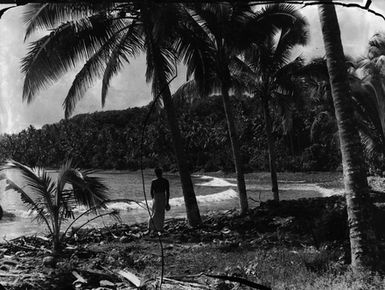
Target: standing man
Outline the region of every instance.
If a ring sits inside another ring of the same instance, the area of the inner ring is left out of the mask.
[[[162,177],[162,169],[156,167],[155,172],[157,179],[152,180],[150,193],[153,200],[152,214],[152,218],[150,218],[148,227],[150,232],[161,231],[163,230],[165,215],[165,210],[170,211],[169,199],[170,195],[169,188],[169,181]]]

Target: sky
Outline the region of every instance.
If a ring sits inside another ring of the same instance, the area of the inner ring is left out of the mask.
[[[30,125],[39,128],[45,124],[54,123],[65,117],[62,105],[63,101],[80,66],[64,75],[58,82],[41,91],[30,105],[22,101],[23,75],[20,70],[20,63],[28,48],[28,42],[24,42],[25,27],[22,20],[23,7],[17,7],[7,11],[0,20],[0,133],[16,133],[26,128]],[[141,55],[131,61],[113,80],[107,98],[105,108],[101,107],[101,81],[96,82],[94,87],[90,88],[82,100],[78,103],[74,114],[85,113],[106,110],[117,110],[146,105],[152,98],[150,86],[145,82],[145,57]],[[345,54],[357,57],[365,54],[368,41],[373,34],[385,30],[385,21],[379,17],[357,8],[347,8],[337,7],[337,11]],[[307,59],[324,55],[322,36],[317,7],[313,6],[301,9],[302,14],[308,19],[310,30],[310,43],[305,47],[295,48],[294,55],[301,55]],[[171,91],[175,91],[185,80],[184,67],[178,67],[178,77],[171,83]],[[371,8],[380,12],[385,11],[385,0],[373,0]],[[0,9],[7,6],[0,4]]]

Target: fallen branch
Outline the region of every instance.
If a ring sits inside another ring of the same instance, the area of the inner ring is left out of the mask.
[[[194,288],[203,289],[211,289],[207,286],[199,283],[192,282],[188,282],[174,279],[168,278],[163,278],[164,282],[172,282],[172,283],[188,287],[188,289]]]
[[[11,246],[16,247],[23,250],[33,250],[38,251],[42,250],[48,253],[52,254],[52,251],[43,247],[36,247],[28,244],[22,245],[20,245],[14,242],[12,242],[8,240],[3,237],[3,239],[6,243],[7,245]]]
[[[232,282],[236,282],[241,284],[244,285],[251,287],[255,289],[264,290],[272,290],[272,288],[259,284],[256,283],[243,278],[231,276],[221,275],[217,275],[205,274],[205,276],[218,279],[225,280]]]

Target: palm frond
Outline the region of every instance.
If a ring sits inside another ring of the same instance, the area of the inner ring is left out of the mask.
[[[231,8],[231,4],[226,2],[219,2],[215,3],[206,3],[202,4],[200,3],[194,6],[194,10],[191,14],[197,24],[204,30],[207,37],[209,37],[213,44],[217,45],[216,40],[220,38],[222,34],[222,29],[226,25],[225,23],[231,16],[232,9]]]
[[[259,76],[251,69],[250,65],[248,65],[247,61],[243,61],[238,57],[231,57],[229,68],[231,76],[231,86],[234,94],[239,96],[246,93],[253,94],[257,91],[261,84],[259,80]]]
[[[138,54],[141,49],[143,49],[143,40],[141,36],[141,32],[139,27],[136,22],[132,22],[128,30],[113,50],[111,54],[104,72],[102,86],[101,101],[102,99],[102,106],[104,106],[107,95],[108,90],[112,77],[121,69],[123,65],[123,61],[129,62],[128,57],[132,57]]]
[[[367,125],[360,122],[357,122],[357,126],[360,134],[362,144],[363,144],[365,152],[369,158],[374,158],[379,154],[383,154],[385,153],[383,148],[385,144],[379,140],[377,135],[375,131],[371,130]]]
[[[380,115],[382,113],[378,108],[376,92],[375,88],[369,83],[365,81],[359,79],[355,79],[355,81],[351,81],[352,96],[354,107],[360,119],[364,121],[369,126],[373,126],[377,134],[385,145],[385,140],[384,129],[381,122]]]
[[[76,76],[63,103],[63,107],[65,111],[65,118],[70,117],[77,103],[84,95],[87,89],[91,87],[96,79],[102,76],[106,68],[106,64],[113,48],[117,45],[120,40],[120,37],[124,30],[120,31],[122,32],[116,34],[105,42],[101,48],[90,58]]]
[[[22,59],[22,72],[25,73],[25,78],[23,90],[23,100],[32,101],[38,91],[55,81],[70,69],[74,67],[79,60],[87,60],[112,36],[117,33],[127,25],[127,21],[105,17],[105,15],[95,15],[88,18],[66,23],[51,32],[51,33],[32,43],[27,56]]]
[[[79,3],[74,2],[72,3],[30,3],[24,6],[23,21],[27,26],[25,36],[25,40],[29,38],[31,34],[40,29],[53,29],[65,22],[70,21],[75,21],[85,17],[88,17],[101,11],[107,11],[113,8],[114,4],[110,3],[93,3],[89,2]]]
[[[22,164],[12,160],[8,160],[1,168],[1,171],[8,170],[14,170],[20,174],[26,182],[27,187],[31,189],[31,193],[27,193],[24,189],[15,184],[10,178],[6,177],[6,186],[5,190],[13,190],[18,193],[19,193],[24,204],[28,207],[31,212],[37,212],[35,218],[45,222],[50,232],[52,233],[52,229],[49,222],[49,219],[54,210],[52,200],[52,196],[54,185],[46,172],[39,171],[37,172]]]
[[[201,95],[209,95],[211,88],[211,83],[216,77],[215,71],[216,63],[215,61],[216,47],[215,39],[211,31],[206,28],[204,19],[195,11],[187,9],[182,11],[184,20],[177,28],[178,37],[174,43],[174,49],[178,52],[178,56],[182,59],[187,68],[186,76],[188,81],[193,75]]]
[[[146,82],[152,82],[152,92],[154,96],[156,95],[164,89],[163,85],[176,75],[176,54],[171,48],[158,46],[157,44],[154,44],[152,40],[147,40],[146,47],[146,57],[147,61],[146,76]],[[147,39],[150,36],[146,36]]]
[[[289,90],[295,87],[296,81],[293,80],[295,80],[298,73],[302,69],[304,65],[304,61],[302,57],[298,57],[286,65],[280,67],[276,72],[274,78],[275,76],[276,81],[280,86],[288,89]]]
[[[73,189],[73,200],[78,204],[84,205],[88,208],[94,207],[108,198],[106,196],[107,188],[99,178],[90,176],[88,175],[92,172],[78,170],[73,168],[72,160],[68,160],[60,169],[58,175],[57,186],[57,190],[59,198],[62,196],[66,185],[71,185]]]
[[[301,68],[298,72],[298,76],[300,76],[318,81],[322,81],[330,79],[329,78],[329,76],[327,68],[326,59],[322,57],[323,58],[319,57],[320,58],[315,58]]]
[[[290,62],[291,51],[295,46],[300,45],[306,45],[308,41],[309,37],[309,31],[308,24],[304,17],[297,11],[294,11],[292,16],[294,16],[294,20],[292,24],[285,27],[281,27],[281,31],[280,36],[277,42],[276,48],[274,52],[273,65],[279,68],[286,64]]]
[[[385,33],[381,32],[382,33],[376,33],[369,41],[368,55],[369,59],[372,59],[381,56],[381,55],[385,55]]]

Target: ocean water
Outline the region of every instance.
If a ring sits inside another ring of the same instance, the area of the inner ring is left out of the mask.
[[[110,199],[132,199],[138,203],[115,202],[108,205],[107,211],[119,210],[121,222],[128,224],[148,221],[148,212],[144,200],[143,185],[140,171],[135,172],[123,171],[103,171],[93,174],[102,179],[109,189]],[[193,175],[192,177],[197,198],[201,213],[206,214],[213,210],[227,210],[239,207],[237,194],[236,180],[232,175],[227,176],[220,174],[211,174],[209,175]],[[33,221],[34,214],[29,212],[20,199],[20,195],[13,191],[5,191],[5,181],[0,181],[0,203],[5,213],[0,223],[0,241],[4,239],[11,239],[23,235],[46,234],[44,225]],[[281,199],[293,199],[307,197],[328,196],[342,193],[342,184],[340,174],[334,174],[284,174],[279,181]],[[260,201],[266,201],[272,197],[270,181],[267,173],[255,173],[246,175],[246,181],[250,205],[252,207],[258,205]],[[171,210],[166,213],[166,218],[175,217],[185,217],[185,211],[181,185],[178,174],[165,174],[164,177],[170,181],[170,200]],[[87,226],[97,227],[111,225],[119,221],[107,216],[90,222]],[[149,186],[154,176],[151,171],[144,171],[146,195],[151,208],[151,199],[149,195]],[[7,172],[8,176],[16,183],[22,185],[22,178],[13,172]],[[80,225],[94,217],[94,215],[86,215],[76,225]],[[75,211],[75,215],[80,215],[85,209],[79,206]],[[56,178],[56,171],[49,171],[51,177]]]

